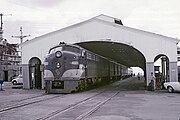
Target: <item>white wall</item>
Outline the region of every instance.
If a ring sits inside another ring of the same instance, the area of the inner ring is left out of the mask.
[[[42,64],[47,53],[50,48],[51,47],[56,45],[63,41],[70,44],[80,42],[89,41],[93,41],[97,40],[98,41],[102,40],[106,41],[107,39],[112,41],[126,44],[131,45],[138,50],[145,56],[146,62],[146,73],[147,79],[148,79],[151,72],[154,71],[154,59],[157,55],[162,54],[166,55],[169,59],[170,65],[170,71],[175,70],[177,69],[175,65],[174,65],[177,61],[177,42],[178,40],[160,35],[139,30],[123,26],[109,22],[108,23],[109,19],[107,21],[103,21],[101,17],[96,17],[98,18],[91,19],[87,21],[71,26],[54,32],[38,37],[30,41],[26,42],[22,44],[22,64],[28,64],[29,60],[33,57],[37,57],[41,60]],[[177,72],[176,70],[174,75],[170,73],[170,78],[172,81],[174,78],[176,82],[177,76]]]
[[[23,64],[27,64],[32,57],[36,57],[40,58],[43,63],[44,59],[44,58],[48,51],[50,47],[56,45],[61,41],[63,41],[67,43],[73,43],[86,41],[111,39],[113,41],[129,44],[127,43],[130,43],[137,49],[143,53],[145,57],[147,62],[152,62],[156,56],[160,54],[164,54],[167,55],[170,61],[177,61],[177,54],[176,56],[177,48],[174,39],[169,38],[154,34],[145,32],[114,24],[109,24],[108,22],[104,22],[101,20],[90,20],[90,21],[82,23],[83,24],[73,26],[71,27],[48,34],[41,37],[36,38],[28,42],[23,44],[22,51],[23,56],[22,57],[22,62]]]

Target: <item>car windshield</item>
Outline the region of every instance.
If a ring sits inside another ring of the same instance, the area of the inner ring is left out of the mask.
[[[18,75],[17,78],[22,78],[22,75]]]
[[[22,78],[22,75],[18,75],[14,77],[15,79],[18,78]]]

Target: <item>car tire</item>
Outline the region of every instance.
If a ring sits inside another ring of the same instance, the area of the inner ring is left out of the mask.
[[[175,92],[174,91],[174,90],[170,85],[168,88],[168,92],[171,93]]]
[[[17,81],[13,81],[12,84],[15,85],[17,84]]]

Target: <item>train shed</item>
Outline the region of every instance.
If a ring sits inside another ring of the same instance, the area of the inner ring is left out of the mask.
[[[43,63],[44,59],[48,52],[49,48],[58,44],[63,41],[69,44],[77,44],[87,49],[103,56],[114,60],[129,67],[141,67],[144,71],[145,77],[147,81],[147,85],[149,84],[152,73],[155,74],[154,63],[159,59],[161,59],[162,71],[166,78],[166,81],[178,81],[177,64],[177,45],[180,40],[149,32],[144,31],[137,29],[128,27],[123,25],[121,20],[105,15],[99,15],[88,20],[53,32],[37,37],[31,40],[25,42],[21,44],[22,48],[22,60],[23,72],[24,88],[28,89],[33,88],[44,88],[43,75]],[[35,83],[33,86],[32,81],[35,78]]]

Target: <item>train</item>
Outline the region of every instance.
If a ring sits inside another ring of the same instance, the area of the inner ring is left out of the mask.
[[[80,45],[74,44],[67,44],[63,42],[59,42],[61,43],[51,48],[50,49],[47,56],[45,57],[44,64],[44,73],[45,89],[46,93],[71,93],[85,90],[95,86],[108,83],[113,81],[122,79],[132,75],[132,69],[130,69],[126,66],[116,62],[103,56],[99,55],[79,46]]]

